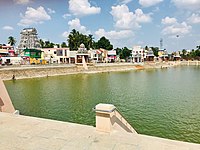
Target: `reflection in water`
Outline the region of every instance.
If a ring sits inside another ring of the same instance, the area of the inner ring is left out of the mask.
[[[122,72],[91,74],[83,74],[53,77],[33,79],[10,81],[5,82],[7,88],[15,106],[22,114],[65,121],[91,125],[95,125],[95,113],[91,110],[97,103],[112,103],[117,107],[137,131],[139,133],[174,139],[200,143],[200,128],[199,124],[200,120],[200,105],[199,101],[200,95],[200,86],[199,79],[200,69],[197,67],[184,67],[180,68],[175,68],[155,70],[145,70]]]

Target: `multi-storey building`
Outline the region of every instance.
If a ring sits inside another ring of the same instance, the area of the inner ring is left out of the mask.
[[[54,48],[44,48],[40,49],[44,52],[44,59],[50,63],[68,63],[70,62],[68,54],[69,52],[69,48],[59,48],[55,46]]]
[[[140,46],[134,46],[132,50],[132,58],[134,63],[137,63],[144,62],[145,57],[146,59],[146,54],[144,49]]]

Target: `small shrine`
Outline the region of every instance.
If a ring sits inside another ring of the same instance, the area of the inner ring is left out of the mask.
[[[79,47],[76,55],[76,64],[80,64],[87,63],[85,64],[89,63],[89,54],[87,49],[86,49],[84,44],[83,43],[80,45],[80,49]]]

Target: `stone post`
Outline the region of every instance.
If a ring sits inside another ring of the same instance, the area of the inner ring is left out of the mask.
[[[110,104],[103,104],[99,103],[101,104],[96,105],[95,109],[96,113],[96,129],[97,131],[106,132],[111,132],[112,130],[112,124],[111,119],[113,115],[114,112],[112,112],[116,109],[114,105]]]

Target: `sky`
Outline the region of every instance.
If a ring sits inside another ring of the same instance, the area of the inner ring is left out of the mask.
[[[195,49],[197,45],[200,45],[200,0],[0,0],[0,43],[7,43],[8,37],[11,36],[15,37],[17,41],[16,46],[19,44],[20,38],[20,33],[24,28],[33,27],[37,29],[38,33],[38,37],[44,40],[48,40],[54,43],[58,43],[67,42],[67,37],[72,29],[75,29],[84,34],[91,34],[94,36],[94,40],[97,41],[103,36],[109,39],[114,46],[114,48],[121,47],[119,48],[126,47],[131,48],[135,45],[139,45],[143,47],[148,46],[160,46],[160,39],[163,38],[163,48],[167,49],[167,51],[171,52],[184,49]]]

